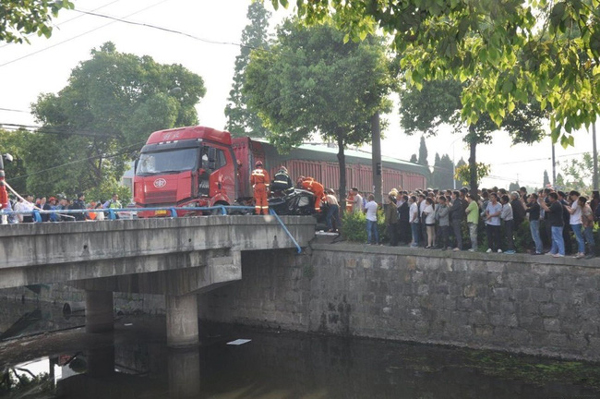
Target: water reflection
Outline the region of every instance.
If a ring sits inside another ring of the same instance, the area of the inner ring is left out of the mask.
[[[190,350],[168,350],[165,345],[164,318],[146,318],[119,319],[114,335],[95,334],[93,340],[81,331],[69,331],[61,341],[49,336],[38,342],[47,354],[37,362],[13,363],[8,368],[29,370],[24,374],[38,376],[37,389],[12,386],[11,392],[0,390],[0,397],[93,398],[209,398],[213,399],[318,398],[336,399],[383,398],[461,398],[526,398],[530,399],[555,397],[582,398],[600,397],[599,383],[600,366],[573,362],[552,362],[533,357],[520,357],[488,352],[468,351],[442,347],[396,343],[372,340],[353,340],[241,329],[228,326],[202,325],[203,339],[200,346]],[[30,357],[27,348],[29,344],[15,357],[14,352],[6,351],[10,359]],[[226,343],[236,338],[249,338],[251,342],[232,347]],[[553,374],[553,370],[562,368],[572,373]]]

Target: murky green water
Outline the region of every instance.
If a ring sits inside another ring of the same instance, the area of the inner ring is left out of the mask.
[[[201,345],[193,350],[175,351],[166,348],[164,317],[124,316],[117,320],[114,334],[89,335],[78,329],[0,343],[0,369],[4,377],[10,375],[11,385],[5,377],[0,387],[0,398],[185,398],[338,398],[342,399],[377,398],[458,398],[600,398],[600,365],[577,362],[551,361],[533,357],[513,356],[494,352],[474,351],[442,347],[359,339],[354,340],[211,325],[202,325],[203,336]],[[61,320],[61,311],[56,311],[52,322],[41,323],[42,328],[73,325],[73,319]],[[250,339],[246,344],[227,345],[237,339]],[[21,304],[11,303],[12,308],[31,311]],[[31,335],[40,326],[22,331]],[[8,323],[4,319],[0,324],[5,330]]]

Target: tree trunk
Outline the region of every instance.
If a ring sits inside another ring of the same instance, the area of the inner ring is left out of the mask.
[[[342,211],[345,211],[346,207],[346,166],[344,148],[345,147],[344,140],[345,133],[338,132],[337,136],[338,152],[337,156],[338,160],[340,173],[339,178],[339,190],[340,206]]]
[[[376,202],[382,204],[382,174],[381,153],[380,130],[380,116],[377,111],[371,118],[372,146],[372,166],[373,186],[373,190]]]
[[[469,164],[470,178],[469,180],[471,197],[475,200],[478,200],[478,192],[477,169],[476,153],[477,141],[477,137],[472,124],[469,128],[470,132],[470,136],[469,145],[470,149]]]

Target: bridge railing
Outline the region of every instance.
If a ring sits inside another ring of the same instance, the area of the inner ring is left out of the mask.
[[[129,213],[133,216],[140,212],[147,212],[166,211],[170,213],[170,217],[175,218],[180,217],[177,212],[210,212],[209,215],[214,211],[219,211],[222,215],[226,215],[231,212],[254,211],[255,207],[251,206],[218,205],[207,207],[163,207],[141,208],[115,208],[65,210],[44,210],[22,211],[12,211],[0,210],[0,216],[21,215],[33,216],[34,222],[39,223],[43,222],[41,214],[52,214],[60,217],[64,216],[70,218],[75,219],[71,214],[79,214],[98,213],[103,212],[108,214],[108,220],[114,220],[118,219],[117,215],[123,213]],[[301,253],[301,247],[285,225],[277,213],[272,208],[268,211],[274,217],[284,230],[287,235],[292,241],[296,247],[299,253]]]

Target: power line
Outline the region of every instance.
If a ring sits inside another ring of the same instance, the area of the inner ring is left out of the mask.
[[[23,113],[30,113],[30,111],[20,110],[16,109],[4,108],[0,108],[0,111],[14,112]]]
[[[16,62],[40,53],[63,44],[71,41],[83,36],[101,29],[116,22],[118,22],[114,20],[98,27],[87,31],[60,42],[54,44],[44,48],[25,55],[12,60],[6,62],[0,65],[2,67]],[[138,14],[165,2],[170,0],[163,0],[137,11],[124,17],[126,18]]]
[[[141,141],[121,148],[119,152],[114,153],[110,154],[104,154],[76,160],[58,165],[52,167],[46,168],[40,171],[30,173],[25,175],[16,176],[6,180],[11,181],[26,178],[32,176],[40,174],[59,168],[95,159],[106,159],[113,158],[117,156],[125,154],[131,151],[131,149],[124,151],[123,150],[127,148],[135,147],[135,146],[139,147],[140,145],[145,143],[145,141]]]
[[[132,21],[121,18],[111,16],[97,13],[93,12],[74,9],[74,11],[84,14],[112,20],[115,22],[120,22],[133,25],[140,26],[162,31],[185,36],[202,42],[210,44],[225,45],[230,45],[238,47],[245,47],[253,49],[258,49],[252,46],[243,45],[239,43],[231,42],[219,41],[198,37],[188,33],[181,31],[173,29],[163,27],[156,25],[151,24]]]
[[[33,125],[24,125],[20,124],[4,123],[0,122],[0,127],[4,128],[4,129],[13,131],[26,130],[32,133],[30,129],[35,129],[35,133],[47,134],[68,135],[83,136],[87,137],[102,138],[115,138],[119,136],[115,134],[100,134],[92,132],[80,131],[82,130],[73,131],[63,130],[55,128],[43,126]]]
[[[516,164],[533,162],[542,161],[547,161],[551,160],[551,157],[547,157],[543,158],[540,158],[521,161],[514,161],[499,163],[494,164],[496,165],[505,165]],[[586,154],[586,152],[578,152],[580,153],[566,154],[556,156],[556,158],[569,157],[575,156],[582,155]]]
[[[85,15],[78,15],[78,16],[71,18],[60,23],[55,25],[57,27],[65,25],[71,22],[84,16]],[[101,6],[94,9],[92,10],[94,11],[102,9],[120,1],[122,0],[116,0],[109,3]],[[16,42],[10,42],[2,45],[1,44],[0,49],[13,44],[16,44]],[[25,39],[38,34],[32,32],[32,33],[29,34],[25,36]]]

